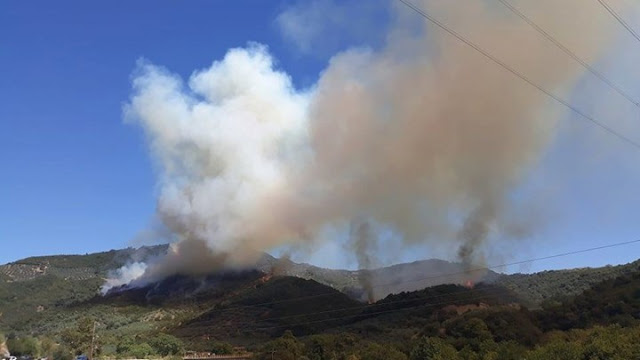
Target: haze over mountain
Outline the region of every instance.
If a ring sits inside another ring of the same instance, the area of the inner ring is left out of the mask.
[[[367,301],[367,296],[360,280],[361,276],[369,276],[377,300],[390,294],[417,290],[440,284],[465,284],[469,281],[476,282],[496,282],[511,288],[534,305],[548,298],[576,294],[603,279],[620,275],[632,270],[640,261],[625,265],[611,266],[600,268],[588,268],[547,271],[531,274],[515,274],[507,275],[485,270],[469,273],[467,267],[463,264],[434,259],[394,265],[370,270],[345,270],[327,269],[304,263],[297,263],[286,258],[278,259],[264,252],[253,269],[271,276],[289,276],[313,280],[342,292],[359,301]],[[145,261],[164,254],[168,248],[167,244],[148,247],[132,248],[85,255],[66,255],[31,257],[0,266],[0,282],[6,287],[39,289],[38,286],[51,285],[51,280],[55,283],[68,284],[72,294],[79,295],[84,299],[96,296],[110,273],[133,261]]]
[[[343,270],[327,269],[304,263],[297,263],[285,258],[279,259],[263,252],[253,268],[265,273],[280,276],[292,276],[307,279],[312,279],[341,291],[356,299],[367,300],[366,289],[362,287],[362,277],[368,277],[375,300],[382,298],[391,293],[414,290],[445,283],[463,284],[468,281],[489,280],[497,278],[498,274],[490,271],[467,272],[468,268],[463,264],[434,259],[426,260],[369,270]],[[149,261],[166,253],[169,245],[159,245],[151,247],[131,248],[87,255],[64,255],[26,258],[12,263],[0,266],[0,274],[6,281],[15,282],[34,280],[49,276],[74,281],[96,280],[102,281],[123,266],[135,262]]]
[[[28,335],[66,336],[69,326],[90,319],[98,323],[102,343],[118,344],[122,338],[151,339],[157,334],[168,333],[178,337],[188,349],[207,349],[222,341],[254,349],[289,330],[298,336],[345,334],[370,341],[414,344],[415,336],[460,336],[461,346],[470,340],[459,332],[477,317],[485,323],[496,341],[514,341],[525,349],[541,341],[543,332],[622,321],[626,324],[636,324],[635,315],[640,316],[640,294],[637,290],[640,268],[640,260],[626,265],[507,275],[489,271],[483,272],[480,283],[465,284],[469,278],[464,265],[433,259],[375,269],[366,272],[374,286],[377,301],[371,301],[359,279],[363,271],[325,269],[263,254],[259,263],[253,268],[220,271],[199,275],[173,275],[154,283],[113,288],[105,296],[99,292],[108,274],[134,258],[141,260],[150,259],[166,252],[168,246],[154,246],[83,255],[68,255],[33,257],[0,266],[0,331],[18,337]],[[607,296],[597,297],[593,291],[605,291]]]

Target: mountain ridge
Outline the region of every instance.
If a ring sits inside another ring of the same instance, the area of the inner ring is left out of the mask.
[[[314,280],[338,290],[359,301],[368,301],[372,292],[374,299],[381,299],[391,294],[416,290],[445,283],[464,284],[470,280],[497,283],[513,290],[520,294],[529,306],[536,307],[546,301],[552,301],[567,296],[576,295],[599,281],[628,273],[640,264],[640,260],[627,264],[611,266],[555,270],[548,270],[530,274],[502,274],[487,269],[482,273],[470,273],[465,265],[438,259],[429,259],[397,264],[374,269],[360,270],[328,269],[305,263],[296,263],[287,258],[276,258],[264,252],[254,267],[258,271],[273,275],[288,276]],[[165,253],[169,245],[155,245],[113,250],[83,255],[65,255],[35,256],[0,265],[0,284],[6,284],[32,281],[42,277],[50,277],[58,281],[82,282],[98,288],[106,277],[114,270],[134,261],[145,261]],[[84,293],[93,295],[88,288]],[[371,288],[365,289],[365,285]]]
[[[458,272],[463,265],[440,260],[425,260],[378,269],[355,271],[326,269],[265,256],[260,269],[231,270],[195,276],[175,275],[137,287],[123,287],[103,296],[97,292],[110,269],[127,262],[132,254],[139,260],[162,253],[162,248],[148,249],[126,249],[86,255],[30,258],[15,262],[9,265],[31,266],[34,271],[15,281],[0,280],[0,330],[13,338],[32,335],[64,338],[70,326],[91,320],[98,324],[101,340],[113,347],[124,338],[140,342],[151,341],[158,334],[170,334],[181,340],[187,349],[209,351],[212,342],[221,341],[250,348],[266,343],[290,330],[294,335],[304,337],[351,336],[381,343],[393,340],[401,347],[414,341],[417,336],[440,337],[444,332],[459,349],[472,335],[463,335],[470,331],[491,332],[497,341],[513,342],[528,347],[538,344],[544,332],[622,321],[632,325],[640,318],[637,289],[640,260],[626,265],[525,274],[506,275],[490,272],[482,275],[491,280],[465,286],[458,284],[443,284],[411,290],[410,287],[424,286],[423,279],[447,280],[446,276],[437,275]],[[379,287],[390,293],[370,301],[363,301],[359,293],[350,293],[349,283],[360,282],[362,273],[376,276],[379,285],[391,284],[395,287]],[[69,275],[79,270],[93,274],[87,278]],[[322,279],[344,286],[340,289],[317,281]],[[594,296],[599,288],[611,296]],[[532,293],[543,300],[537,302]],[[427,269],[437,267],[437,273]]]

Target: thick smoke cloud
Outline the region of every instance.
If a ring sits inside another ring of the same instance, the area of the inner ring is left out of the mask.
[[[126,109],[126,118],[143,128],[160,170],[157,214],[178,239],[166,258],[148,265],[136,282],[153,281],[173,273],[200,274],[220,268],[252,263],[261,251],[288,244],[327,241],[318,235],[329,226],[351,228],[352,248],[361,266],[375,264],[376,228],[389,229],[404,243],[449,242],[467,264],[483,262],[483,247],[489,237],[510,238],[526,232],[521,218],[515,226],[506,214],[514,208],[508,197],[535,165],[554,135],[555,124],[563,114],[547,97],[459,42],[396,7],[397,23],[389,32],[385,46],[378,50],[356,48],[335,55],[312,89],[299,91],[285,72],[276,68],[266,46],[256,44],[229,50],[225,57],[191,76],[187,84],[163,68],[143,62],[134,77],[132,98]],[[464,2],[463,8],[454,9],[450,2],[423,2],[422,6],[543,86],[565,97],[584,71],[518,19],[483,2]],[[581,22],[558,16],[564,8],[580,8],[579,2],[552,2],[539,5],[530,2],[526,9],[554,30],[577,34],[570,47],[584,58],[595,59],[603,52],[607,34],[597,21]],[[550,6],[558,11],[542,11]]]

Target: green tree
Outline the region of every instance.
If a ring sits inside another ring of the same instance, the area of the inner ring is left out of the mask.
[[[339,334],[323,334],[313,335],[307,338],[306,343],[306,356],[311,360],[343,360],[348,358],[348,355],[353,353],[356,345],[359,340],[355,335],[348,333],[341,333]]]
[[[7,346],[9,351],[12,355],[21,356],[31,356],[38,357],[40,354],[40,348],[37,339],[30,337],[24,337],[22,338],[14,338],[7,340]]]
[[[56,347],[56,346],[55,342],[50,338],[48,337],[44,337],[40,340],[40,344],[41,354],[46,357],[52,357],[54,351]]]
[[[40,345],[39,340],[35,338],[30,336],[29,337],[25,337],[23,340],[25,349],[26,349],[27,353],[35,357],[39,357],[41,354]]]
[[[637,359],[640,354],[638,347],[638,342],[640,338],[629,336],[629,330],[621,328],[615,325],[606,328],[600,327],[593,328],[589,337],[584,347],[584,358],[591,360],[612,360]]]
[[[528,360],[546,360],[550,359],[559,360],[579,360],[583,359],[583,353],[580,344],[573,342],[556,341],[537,347],[533,350],[528,352],[525,358]]]
[[[110,358],[114,358],[118,357],[118,355],[116,349],[117,348],[115,344],[111,343],[105,343],[100,349],[100,355],[103,357]]]
[[[167,334],[159,334],[149,341],[150,344],[154,349],[156,353],[162,356],[181,354],[183,351],[183,344],[181,340],[174,336]]]
[[[211,352],[217,354],[229,354],[233,353],[233,347],[231,344],[224,342],[216,341],[209,344],[208,349]]]
[[[286,331],[283,336],[266,344],[257,355],[257,360],[268,360],[272,359],[285,360],[298,360],[303,355],[304,349],[304,345],[296,339],[294,335],[290,331]]]
[[[329,335],[321,334],[323,335],[315,335],[310,337],[307,347],[307,355],[310,360],[331,360],[337,358],[334,339]]]
[[[378,344],[371,343],[367,345],[360,355],[361,360],[407,360],[407,356],[403,353],[391,346],[385,346]]]
[[[455,337],[474,339],[481,341],[492,339],[492,335],[484,321],[478,318],[470,318],[468,319],[462,318],[452,324],[454,325],[450,327],[447,330],[448,333]]]
[[[95,319],[92,317],[82,317],[77,322],[75,327],[64,329],[61,333],[61,340],[72,352],[78,355],[83,353],[88,354],[90,351],[92,337],[94,333]]]
[[[526,352],[527,348],[518,343],[514,341],[504,341],[497,344],[496,355],[497,353],[497,359],[504,360],[519,360],[523,359]]]
[[[312,360],[323,360],[328,359],[328,352],[326,348],[327,347],[320,335],[314,335],[307,346],[306,345],[308,358]]]
[[[459,349],[466,347],[470,347],[474,353],[480,351],[481,344],[486,341],[493,341],[493,337],[486,324],[482,319],[476,318],[458,318],[445,324],[448,334],[455,338],[454,343],[455,347]]]
[[[117,354],[124,355],[129,354],[131,350],[131,349],[136,343],[133,337],[129,336],[124,336],[120,338],[120,340],[116,346],[116,350]]]
[[[134,344],[129,350],[129,351],[128,355],[132,356],[138,359],[142,359],[147,357],[150,355],[154,354],[153,349],[148,343],[141,343],[139,344]]]
[[[453,346],[438,338],[430,337],[426,337],[421,339],[411,352],[410,356],[410,360],[453,360],[458,359],[458,352]]]
[[[63,346],[57,346],[53,352],[52,355],[52,359],[55,360],[72,360],[73,356],[70,350],[67,348]]]

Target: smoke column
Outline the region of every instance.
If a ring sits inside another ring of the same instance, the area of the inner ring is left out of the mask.
[[[146,266],[135,282],[153,281],[171,274],[202,274],[218,268],[252,263],[260,252],[282,245],[329,241],[318,236],[327,226],[353,228],[351,249],[363,267],[375,259],[375,228],[391,229],[403,243],[449,242],[465,263],[483,262],[482,248],[489,237],[512,229],[505,214],[512,205],[508,196],[534,167],[554,135],[556,122],[564,115],[548,98],[465,45],[427,24],[404,8],[395,7],[395,22],[382,49],[353,48],[333,56],[313,88],[298,91],[286,73],[276,68],[267,47],[259,44],[229,50],[224,58],[193,74],[186,83],[162,67],[141,61],[133,79],[133,93],[125,111],[126,120],[143,128],[159,171],[158,216],[178,239],[166,257]],[[546,88],[566,98],[584,71],[519,19],[510,15],[491,2],[466,2],[456,9],[450,2],[424,2],[418,4]],[[570,47],[583,58],[596,59],[604,52],[609,37],[598,16],[584,8],[579,1],[555,2],[523,2],[522,7],[551,30],[571,39]],[[570,20],[563,15],[570,12],[576,16]]]
[[[379,265],[375,260],[375,254],[377,250],[376,246],[377,242],[376,234],[372,229],[370,223],[366,222],[354,222],[352,225],[351,241],[352,249],[355,253],[359,268],[364,271],[358,272],[359,281],[366,293],[367,298],[370,302],[376,300],[375,289],[371,273],[367,270]]]

